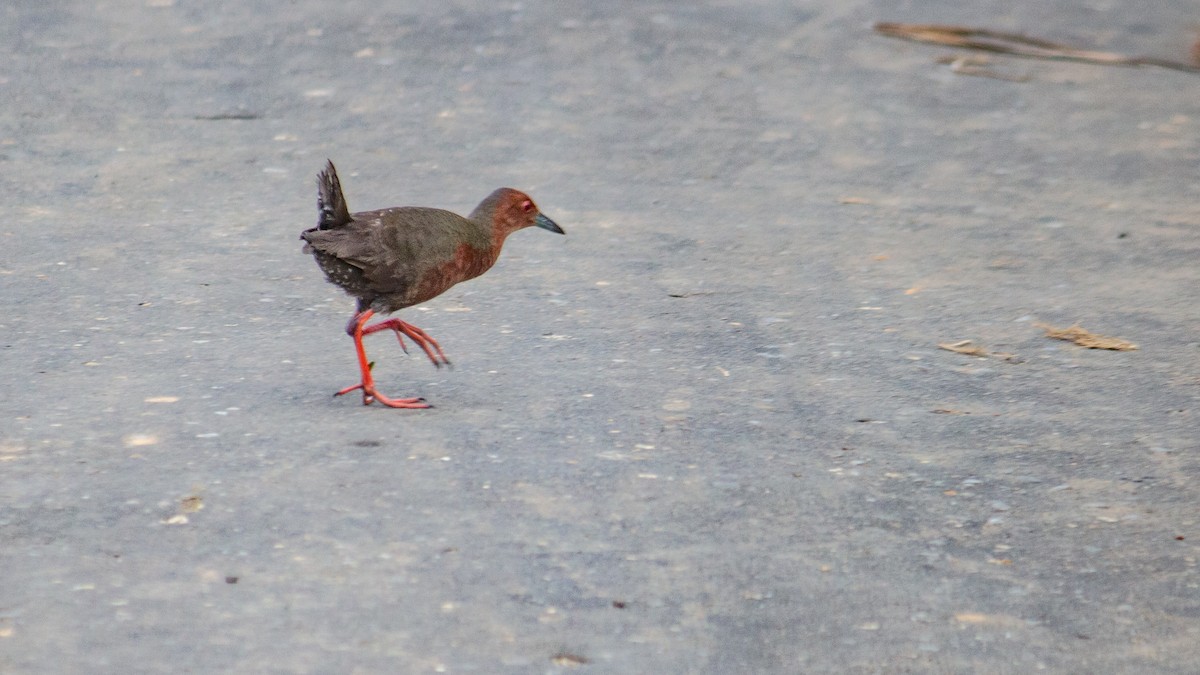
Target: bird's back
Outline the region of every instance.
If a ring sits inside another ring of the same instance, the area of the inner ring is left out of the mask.
[[[486,226],[445,210],[421,207],[397,207],[353,214],[348,221],[326,229],[319,226],[303,233],[302,237],[308,244],[306,251],[313,253],[329,280],[360,299],[365,306],[373,306],[379,311],[392,311],[425,301],[443,292],[455,283],[482,273],[496,259],[491,254],[491,235]]]

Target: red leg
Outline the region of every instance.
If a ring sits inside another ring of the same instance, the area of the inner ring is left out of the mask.
[[[361,334],[366,335],[380,331],[389,329],[394,331],[402,347],[407,352],[401,334],[405,335],[412,339],[427,355],[436,368],[444,364],[449,367],[450,363],[437,341],[430,336],[421,329],[397,318],[392,318],[364,328]]]
[[[359,314],[354,325],[353,336],[362,379],[360,384],[348,387],[337,392],[335,396],[343,395],[356,390],[363,390],[363,404],[368,405],[376,401],[386,406],[396,408],[419,409],[432,407],[421,398],[391,399],[380,394],[376,391],[370,364],[367,359],[362,340],[364,333],[364,325],[375,313],[369,309]]]

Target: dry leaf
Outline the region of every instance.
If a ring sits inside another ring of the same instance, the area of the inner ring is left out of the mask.
[[[876,32],[887,36],[934,44],[1045,59],[1068,60],[1105,65],[1136,66],[1154,66],[1189,72],[1200,72],[1200,68],[1186,63],[1151,57],[1131,57],[1115,53],[1076,49],[1068,46],[1018,34],[964,26],[881,22],[873,27]]]
[[[971,340],[963,340],[955,343],[937,343],[939,348],[961,354],[983,357],[993,357],[1012,362],[1020,362],[1020,360],[1015,354],[1000,352],[989,352],[986,348],[973,344]]]
[[[1121,351],[1130,351],[1138,349],[1137,345],[1123,339],[1105,336],[1093,333],[1076,324],[1064,329],[1056,328],[1050,325],[1038,323],[1034,326],[1044,329],[1047,337],[1072,342],[1077,345],[1091,349],[1097,349]]]
[[[963,340],[955,343],[939,343],[937,346],[942,349],[962,354],[985,357],[989,355],[986,349],[980,346],[973,345],[971,340]]]
[[[559,652],[551,657],[551,662],[558,666],[573,667],[589,663],[589,659],[581,655],[567,652]]]

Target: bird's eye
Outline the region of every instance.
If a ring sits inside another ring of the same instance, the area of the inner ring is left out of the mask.
[[[527,213],[532,211],[536,208],[531,200],[527,199],[522,202],[521,207],[522,210]]]

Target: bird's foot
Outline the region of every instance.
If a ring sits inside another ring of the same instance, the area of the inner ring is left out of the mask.
[[[362,328],[362,334],[366,335],[383,330],[393,330],[403,349],[407,354],[407,348],[401,336],[406,336],[413,340],[426,354],[435,367],[448,366],[452,365],[444,353],[438,342],[421,329],[398,318],[392,318]]]
[[[339,396],[358,390],[363,391],[363,405],[369,405],[376,401],[385,406],[394,408],[409,409],[423,409],[432,408],[430,404],[426,403],[424,398],[419,397],[394,399],[381,395],[375,390],[373,385],[365,386],[361,383],[343,389],[335,393],[334,397]]]
[[[334,396],[340,396],[353,391],[361,390],[365,406],[377,401],[382,405],[393,408],[422,409],[432,407],[420,397],[397,399],[391,399],[376,392],[372,371],[374,363],[368,361],[362,342],[363,335],[386,328],[396,329],[398,337],[401,331],[408,335],[414,335],[405,329],[409,326],[397,320],[381,322],[369,328],[364,328],[364,324],[374,315],[373,310],[367,309],[356,315],[353,322],[353,335],[361,376],[361,383],[339,390]],[[391,321],[397,321],[399,326],[391,325]],[[428,354],[430,349],[422,345]]]

